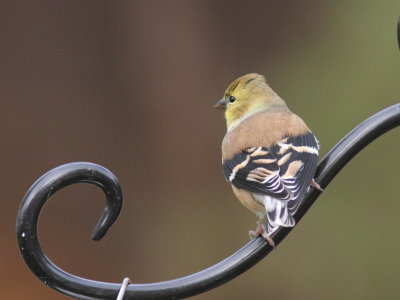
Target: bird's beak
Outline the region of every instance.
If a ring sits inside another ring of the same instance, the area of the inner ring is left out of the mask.
[[[223,98],[219,100],[214,106],[215,109],[225,109],[226,107],[227,102],[225,98]]]

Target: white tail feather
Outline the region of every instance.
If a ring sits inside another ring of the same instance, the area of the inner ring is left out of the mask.
[[[295,226],[295,221],[289,211],[288,206],[288,201],[284,201],[265,195],[255,195],[254,193],[255,198],[264,204],[266,210],[266,214],[268,219],[268,232],[271,233],[276,230],[279,226],[286,227],[291,227]]]

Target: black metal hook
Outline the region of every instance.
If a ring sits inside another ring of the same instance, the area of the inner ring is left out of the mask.
[[[91,163],[81,162],[63,165],[50,171],[37,180],[26,194],[20,206],[17,218],[17,237],[21,253],[27,264],[35,275],[47,285],[67,295],[81,299],[116,299],[120,288],[120,284],[94,281],[75,276],[62,270],[52,263],[42,251],[37,235],[37,225],[40,212],[46,201],[57,191],[68,185],[78,183],[90,183],[100,187],[106,195],[107,199],[106,208],[93,234],[93,239],[100,240],[118,217],[122,204],[122,191],[116,178],[109,170]],[[253,240],[231,256],[213,266],[194,274],[177,279],[158,283],[140,284],[132,284],[127,287],[125,294],[125,299],[177,299],[192,296],[216,287],[234,278],[250,268],[272,251],[271,246],[260,237]],[[377,113],[360,124],[341,140],[320,162],[315,177],[324,189],[341,169],[359,152],[374,140],[388,131],[400,125],[400,102]],[[294,217],[298,223],[320,194],[318,190],[312,189],[306,196]],[[292,228],[279,228],[272,237],[277,245],[285,238]]]
[[[400,18],[399,16],[397,27],[397,39],[399,48],[400,50]]]

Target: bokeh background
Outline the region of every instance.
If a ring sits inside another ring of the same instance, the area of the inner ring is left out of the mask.
[[[0,136],[1,140],[0,279],[1,299],[68,299],[43,284],[29,271],[18,252],[15,236],[15,218],[20,201],[31,184],[46,171],[61,164],[76,161],[90,161],[103,165],[115,173],[123,187],[125,203],[120,218],[101,243],[90,241],[90,234],[103,208],[104,196],[93,186],[77,185],[58,192],[46,206],[40,220],[40,237],[47,254],[57,265],[74,274],[102,281],[120,282],[127,275],[136,283],[163,281],[190,274],[210,266],[231,254],[248,242],[247,230],[255,228],[255,217],[238,202],[223,177],[220,164],[220,144],[225,131],[223,114],[211,108],[233,79],[248,72],[263,73],[276,92],[286,99],[291,109],[304,118],[322,143],[322,156],[352,128],[374,113],[400,101],[400,55],[396,40],[396,24],[400,9],[400,1],[162,1],[144,0],[140,1],[0,1]],[[368,147],[349,164],[331,184],[298,226],[274,252],[246,273],[218,288],[192,299],[394,299],[399,293],[400,258],[399,195],[398,197],[400,130],[393,130]]]

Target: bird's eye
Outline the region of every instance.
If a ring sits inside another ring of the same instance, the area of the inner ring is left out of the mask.
[[[229,103],[232,103],[236,101],[236,98],[233,96],[229,96]]]

